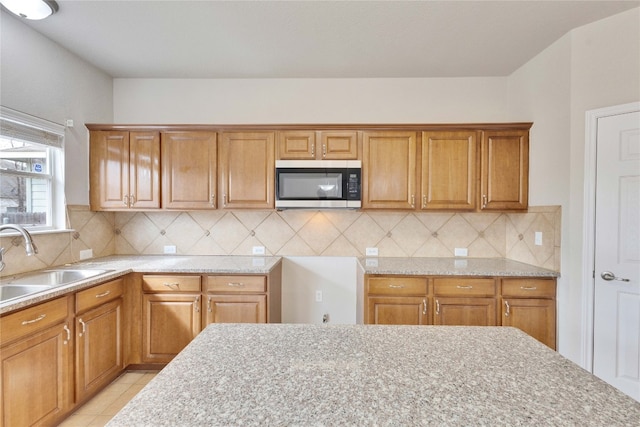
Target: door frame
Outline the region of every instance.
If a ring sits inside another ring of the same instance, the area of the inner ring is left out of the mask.
[[[584,207],[583,222],[582,275],[583,279],[582,326],[583,345],[581,353],[582,367],[593,373],[594,337],[595,280],[595,227],[597,147],[598,120],[601,118],[640,111],[640,102],[625,104],[585,111],[585,155],[584,178]]]

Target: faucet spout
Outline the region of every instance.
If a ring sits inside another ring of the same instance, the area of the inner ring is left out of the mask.
[[[21,226],[17,224],[2,224],[0,227],[0,231],[7,229],[12,229],[18,231],[23,237],[25,241],[25,248],[27,256],[31,256],[38,253],[37,248],[29,232]],[[5,264],[3,260],[4,248],[0,248],[0,272],[4,268]]]

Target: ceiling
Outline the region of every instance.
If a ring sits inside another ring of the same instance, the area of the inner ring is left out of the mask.
[[[149,0],[123,1],[102,0],[98,1],[58,0],[59,12],[44,21],[23,21],[28,25],[116,78],[355,78],[507,76],[572,29],[639,6],[640,1],[529,1],[525,0],[493,1],[156,1]]]

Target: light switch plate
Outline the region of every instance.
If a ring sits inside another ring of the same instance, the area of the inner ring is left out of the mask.
[[[468,249],[466,248],[455,248],[454,251],[454,255],[457,256],[467,256],[468,254]]]
[[[265,247],[263,246],[253,246],[252,249],[252,254],[255,255],[265,255]]]
[[[175,254],[177,253],[177,249],[175,245],[165,245],[163,249],[164,250],[164,254]]]
[[[366,248],[366,256],[378,256],[378,248],[376,247],[370,247]]]
[[[538,231],[535,232],[535,237],[534,241],[535,245],[542,246],[542,232]]]
[[[80,260],[83,260],[94,257],[93,256],[93,254],[92,249],[85,249],[87,250],[82,250],[79,252],[79,256]]]

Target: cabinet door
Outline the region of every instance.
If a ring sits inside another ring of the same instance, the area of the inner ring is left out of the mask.
[[[362,195],[362,208],[382,208],[415,209],[416,167],[416,134],[412,132],[393,132],[363,132]]]
[[[124,369],[122,349],[122,299],[119,298],[77,316],[76,321],[76,399],[80,401],[107,385]]]
[[[159,133],[155,132],[131,132],[129,138],[130,161],[129,174],[129,207],[139,209],[156,209],[160,208],[160,140]]]
[[[368,297],[365,324],[381,324],[404,325],[425,325],[429,324],[428,307],[428,302],[427,297]]]
[[[206,324],[215,323],[267,323],[266,306],[266,295],[207,295],[207,302]]]
[[[283,160],[312,160],[316,159],[316,133],[313,131],[283,131],[278,133],[277,152],[278,150],[278,159]]]
[[[503,298],[502,303],[502,326],[512,326],[518,328],[555,350],[556,348],[556,305],[555,300],[543,299]]]
[[[320,146],[317,155],[318,158],[324,160],[358,160],[358,139],[356,131],[321,131],[319,134]]]
[[[59,324],[8,346],[3,347],[0,353],[1,379],[0,419],[3,426],[55,425],[71,408],[73,401],[72,381],[73,371],[73,345],[69,328],[67,324]]]
[[[258,132],[254,133],[230,132],[222,135],[220,154],[220,177],[223,208],[257,208],[274,209],[275,143],[275,137],[273,132]]]
[[[91,131],[90,136],[90,204],[92,210],[119,209],[128,209],[129,201],[129,133],[118,131]]]
[[[428,210],[472,210],[476,208],[478,171],[477,146],[477,134],[473,131],[462,131],[458,132],[422,132],[422,152],[421,186],[422,191],[421,208]]]
[[[163,186],[162,207],[169,209],[212,209],[216,208],[217,178],[217,136],[215,132],[167,132],[162,134],[162,172]]]
[[[481,153],[481,210],[527,210],[528,204],[529,135],[528,131],[485,131],[483,135]]]
[[[153,363],[167,363],[185,347],[201,330],[200,294],[143,294],[143,361]]]
[[[463,298],[435,297],[435,308],[434,325],[482,326],[496,326],[496,298]]]

